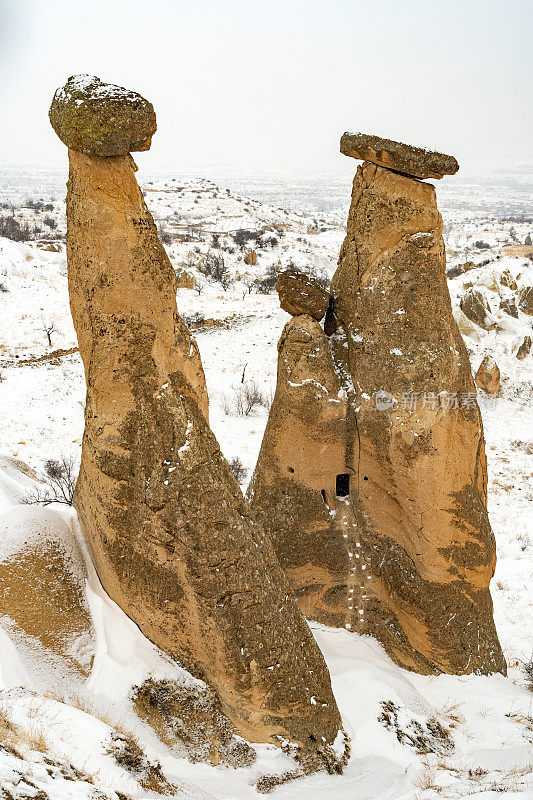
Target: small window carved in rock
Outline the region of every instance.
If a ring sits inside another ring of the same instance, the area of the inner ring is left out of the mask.
[[[346,497],[349,495],[350,483],[350,477],[349,473],[341,473],[336,476],[336,497]]]

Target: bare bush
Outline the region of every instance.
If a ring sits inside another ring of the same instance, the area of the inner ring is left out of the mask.
[[[266,401],[260,389],[255,381],[249,381],[238,387],[236,394],[235,407],[238,415],[243,416],[248,416],[255,409],[259,406],[266,406]]]
[[[233,284],[234,280],[231,275],[227,272],[220,277],[220,283],[225,293]]]
[[[160,224],[158,228],[158,235],[161,242],[168,245],[171,244],[172,239],[166,228],[164,224]]]
[[[37,504],[48,505],[56,503],[72,506],[79,469],[79,461],[73,456],[61,455],[59,459],[48,459],[44,465],[44,471],[48,482],[44,488],[37,488],[34,492],[27,495],[24,500],[25,504]]]
[[[230,416],[234,409],[234,403],[232,397],[226,393],[222,393],[220,396],[220,405],[225,415]]]
[[[522,662],[522,667],[525,673],[526,677],[526,686],[529,691],[533,692],[533,653],[527,661]]]
[[[324,289],[329,290],[331,281],[329,277],[325,271],[321,270],[309,269],[308,273],[309,277],[313,279],[320,286]]]
[[[263,235],[263,231],[254,231],[246,229],[240,229],[233,232],[231,235],[236,245],[242,248],[251,242],[255,242],[257,244]]]
[[[57,227],[57,223],[55,219],[48,215],[46,216],[45,216],[42,223],[51,229],[55,229]]]
[[[205,322],[205,316],[199,312],[195,312],[191,314],[183,314],[182,319],[187,328],[191,329],[199,327]]]
[[[242,462],[237,455],[228,462],[231,469],[236,479],[240,484],[244,483],[248,473],[248,470],[244,466]]]
[[[31,238],[31,234],[29,226],[27,223],[21,225],[17,219],[13,216],[0,217],[0,237],[4,237],[14,241],[26,241]]]
[[[278,264],[272,264],[267,270],[264,276],[256,281],[255,285],[258,292],[262,294],[268,294],[274,291],[278,277],[279,269]]]
[[[220,283],[225,291],[232,284],[232,279],[225,264],[224,258],[221,254],[217,254],[209,251],[203,259],[199,260],[196,266],[202,274]]]

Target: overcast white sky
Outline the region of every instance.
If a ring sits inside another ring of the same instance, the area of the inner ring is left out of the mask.
[[[242,168],[259,167],[311,172],[353,171],[354,162],[338,154],[339,136],[345,130],[360,130],[452,152],[466,172],[531,163],[533,3],[529,0],[269,0],[224,0],[0,0],[0,161],[53,165],[65,164],[66,152],[48,124],[47,112],[54,89],[74,73],[87,72],[138,91],[154,103],[159,124],[150,153],[137,156],[143,167],[182,169],[216,163]]]

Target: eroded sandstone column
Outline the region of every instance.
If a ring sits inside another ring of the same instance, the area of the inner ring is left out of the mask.
[[[355,176],[347,232],[331,287],[338,328],[332,339],[335,362],[347,378],[346,387],[354,423],[349,424],[347,447],[355,445],[353,498],[359,530],[360,558],[359,632],[375,635],[399,664],[424,673],[439,670],[451,673],[505,671],[505,664],[494,626],[489,585],[495,566],[495,544],[487,513],[487,478],[483,428],[467,351],[454,319],[445,274],[445,251],[434,186],[365,161]],[[425,177],[439,177],[458,168],[448,158],[398,144],[381,163]],[[359,137],[344,135],[340,149],[356,157],[372,158],[372,147],[361,154]],[[426,155],[431,168],[423,168]]]
[[[50,117],[61,139],[71,144],[67,207],[67,251],[71,308],[86,374],[87,398],[82,463],[74,502],[102,585],[147,637],[218,691],[224,711],[242,734],[252,741],[290,740],[299,743],[310,765],[334,758],[330,747],[341,727],[327,668],[260,526],[253,522],[247,505],[207,423],[207,393],[198,350],[176,311],[176,278],[134,176],[135,165],[129,153],[121,152],[116,130],[124,132],[123,148],[131,148],[131,124],[125,124],[121,109],[138,108],[136,141],[143,147],[156,126],[141,96],[81,75],[55,94]],[[106,155],[108,129],[114,154]],[[149,123],[138,124],[143,114]]]
[[[424,673],[442,671],[452,673],[505,671],[505,664],[494,626],[489,585],[495,567],[495,546],[486,507],[486,464],[482,423],[466,348],[454,320],[445,275],[445,253],[434,187],[418,179],[452,174],[459,168],[454,158],[374,137],[345,134],[341,141],[342,153],[368,159],[355,176],[347,233],[332,286],[332,297],[325,321],[325,333],[298,308],[299,292],[292,292],[297,301],[283,305],[294,317],[284,329],[279,346],[277,388],[250,492],[252,507],[261,518],[305,614],[310,618],[375,636],[399,665]]]
[[[276,390],[256,467],[248,493],[252,509],[269,534],[280,563],[287,575],[304,615],[326,624],[351,627],[353,612],[349,607],[350,575],[354,555],[352,506],[339,484],[343,478],[349,485],[350,475],[345,466],[346,454],[347,414],[346,399],[331,357],[330,343],[320,324],[308,314],[296,315],[286,324],[278,345],[278,369]]]

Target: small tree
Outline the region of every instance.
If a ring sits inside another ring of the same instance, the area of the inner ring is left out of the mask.
[[[226,271],[227,272],[224,272],[220,278],[220,283],[224,291],[225,293],[229,287],[233,285],[234,281],[231,275]]]
[[[45,334],[47,338],[48,344],[50,346],[52,346],[52,333],[59,333],[58,329],[55,326],[54,321],[45,322],[43,319],[41,329]]]
[[[262,294],[269,294],[274,290],[278,276],[278,265],[272,264],[267,270],[262,279],[258,279],[256,282],[257,291]]]
[[[256,278],[255,278],[251,276],[245,276],[242,280],[242,282],[246,288],[248,294],[251,294],[253,290],[257,285]]]

